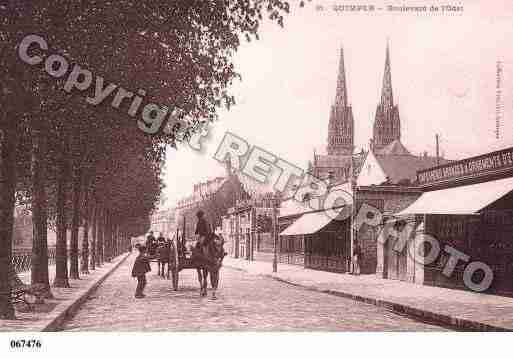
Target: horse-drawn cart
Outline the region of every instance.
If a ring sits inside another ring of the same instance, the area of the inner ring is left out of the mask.
[[[213,297],[214,299],[219,280],[219,272],[224,254],[224,242],[221,237],[214,234],[208,239],[208,243],[201,247],[188,251],[186,248],[186,240],[184,235],[180,236],[178,232],[173,243],[170,247],[168,267],[168,274],[172,282],[173,289],[178,291],[179,273],[184,269],[197,269],[198,277],[200,284],[200,294],[204,297],[207,293],[207,278],[209,274],[213,291]]]

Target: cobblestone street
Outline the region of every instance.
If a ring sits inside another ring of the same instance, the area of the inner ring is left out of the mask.
[[[314,330],[327,331],[438,331],[447,329],[430,324],[419,322],[372,305],[300,288],[271,279],[228,268],[222,268],[220,287],[217,300],[212,300],[210,296],[203,298],[199,298],[199,285],[194,270],[185,270],[180,273],[180,289],[176,292],[171,289],[171,281],[157,277],[157,264],[152,262],[152,271],[148,276],[148,285],[145,292],[147,298],[137,300],[133,297],[136,281],[130,277],[131,266],[135,256],[131,256],[124,264],[117,269],[83,305],[76,315],[66,323],[64,330],[71,331],[223,331],[236,330],[251,331],[274,330],[309,331]]]

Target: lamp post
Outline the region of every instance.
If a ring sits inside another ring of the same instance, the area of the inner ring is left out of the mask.
[[[272,204],[273,232],[274,250],[273,263],[273,273],[277,273],[278,253],[278,228],[277,213],[278,195],[273,195],[272,199],[271,200]]]

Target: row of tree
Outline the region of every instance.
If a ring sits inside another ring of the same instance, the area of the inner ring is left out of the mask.
[[[45,61],[32,67],[18,57],[19,44],[28,34],[36,34],[47,40],[50,50],[30,48],[31,56],[39,55],[44,59],[53,53],[65,57],[69,64],[76,64],[104,78],[103,89],[111,82],[134,93],[145,94],[144,102],[177,106],[188,119],[190,127],[185,131],[185,141],[198,123],[216,120],[218,108],[234,105],[234,99],[229,92],[229,85],[238,76],[231,61],[240,44],[240,38],[257,38],[259,26],[264,17],[283,25],[283,13],[289,12],[289,3],[277,0],[188,0],[170,1],[158,0],[80,1],[56,0],[11,0],[0,3],[0,318],[13,318],[15,313],[10,301],[9,267],[11,263],[14,207],[18,205],[26,206],[31,211],[33,226],[32,283],[45,286],[47,298],[52,296],[48,270],[47,226],[54,226],[57,232],[55,287],[68,287],[70,278],[77,279],[95,266],[119,253],[130,237],[144,233],[148,228],[148,218],[158,201],[163,186],[161,176],[166,146],[176,147],[177,133],[160,133],[150,136],[141,130],[140,116],[128,116],[130,101],[113,106],[115,91],[97,106],[86,102],[86,97],[94,97],[95,82],[87,89],[63,90],[69,74],[59,77],[51,75],[60,70],[59,63],[45,69]],[[84,227],[80,263],[79,262],[79,226]],[[66,233],[69,228],[71,235],[68,248]]]

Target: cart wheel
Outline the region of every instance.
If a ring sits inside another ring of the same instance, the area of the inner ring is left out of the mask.
[[[178,289],[179,274],[178,270],[174,269],[173,271],[172,269],[172,282],[173,288],[176,292]]]

